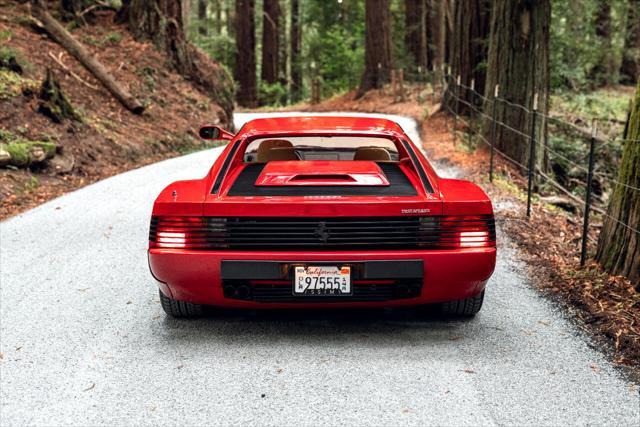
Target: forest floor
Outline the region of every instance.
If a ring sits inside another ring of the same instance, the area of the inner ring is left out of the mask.
[[[542,292],[555,298],[577,318],[581,327],[592,333],[598,344],[610,353],[615,363],[629,367],[636,375],[640,375],[640,295],[626,278],[606,274],[596,262],[590,260],[584,268],[579,264],[582,220],[581,214],[568,212],[534,198],[531,218],[526,218],[526,179],[509,163],[496,156],[494,182],[488,182],[489,156],[488,150],[476,149],[463,142],[462,127],[458,127],[457,145],[453,140],[451,118],[438,110],[438,104],[418,101],[432,101],[431,95],[413,89],[404,101],[396,102],[387,91],[371,91],[359,100],[354,100],[354,93],[349,93],[316,105],[298,105],[288,109],[293,110],[320,111],[353,111],[394,114],[414,117],[421,124],[424,147],[431,158],[450,163],[463,171],[465,178],[479,184],[491,198],[495,205],[510,206],[500,211],[497,221],[502,228],[518,245],[525,255],[532,283]],[[592,228],[590,239],[591,252],[595,251],[596,231]]]
[[[113,24],[113,14],[104,14],[97,25],[71,28],[72,34],[88,48],[112,73],[117,81],[123,85],[147,107],[143,115],[137,116],[122,107],[94,77],[59,45],[34,28],[30,19],[28,6],[5,0],[0,1],[0,56],[15,56],[24,70],[21,75],[0,66],[0,143],[9,140],[54,142],[58,152],[52,160],[39,167],[0,169],[0,221],[72,190],[130,169],[207,147],[197,136],[197,130],[201,123],[214,121],[219,107],[181,76],[172,70],[165,57],[150,44],[135,42],[125,27]],[[57,124],[38,111],[37,92],[47,68],[51,68],[79,117],[79,122],[67,119]]]

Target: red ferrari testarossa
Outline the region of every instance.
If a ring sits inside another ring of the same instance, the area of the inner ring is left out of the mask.
[[[176,317],[198,316],[205,306],[282,309],[287,308],[364,307],[399,306],[439,303],[444,314],[472,316],[481,309],[486,284],[495,269],[496,239],[492,205],[486,194],[472,182],[440,178],[422,153],[395,122],[386,119],[354,117],[305,116],[257,119],[246,123],[236,135],[211,125],[200,129],[201,138],[226,139],[229,143],[203,179],[173,182],[162,191],[154,203],[149,236],[149,267],[159,283],[161,304],[167,314]]]

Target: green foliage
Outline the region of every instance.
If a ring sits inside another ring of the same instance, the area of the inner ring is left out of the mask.
[[[10,29],[3,29],[5,30],[0,30],[0,42],[6,42],[12,38],[12,33]]]
[[[8,153],[10,157],[8,164],[19,167],[26,167],[35,161],[42,161],[51,158],[55,155],[56,149],[56,144],[48,141],[30,140],[4,129],[0,129],[0,150]]]
[[[613,61],[618,64],[621,60],[624,34],[624,28],[626,21],[626,1],[619,1],[611,2],[612,40],[603,40],[597,37],[596,32],[595,17],[599,0],[576,1],[572,0],[554,0],[552,6],[552,21],[550,27],[550,54],[551,88],[555,90],[562,89],[585,90],[598,85],[594,78],[593,71],[596,66],[600,65],[605,55],[611,55]],[[611,43],[611,52],[605,52],[610,48],[603,43]]]
[[[307,32],[306,47],[303,58],[303,75],[310,76],[318,76],[321,80],[322,96],[325,97],[357,87],[363,70],[364,48],[350,35],[345,33],[343,29],[337,28],[332,28],[323,31],[313,28]]]
[[[551,98],[552,109],[557,113],[563,116],[574,116],[585,118],[597,117],[601,118],[614,119],[620,121],[625,120],[629,106],[629,95],[621,90],[608,88],[604,88],[589,92],[573,92],[565,91],[554,94]]]
[[[306,78],[305,84],[309,85],[312,78],[316,76],[321,79],[322,96],[325,97],[357,87],[364,68],[364,2],[356,0],[345,0],[341,3],[318,0],[311,0],[303,2],[302,9],[303,13],[301,18],[302,32],[302,54],[303,74]]]
[[[122,39],[122,34],[116,31],[115,31],[108,33],[104,38],[104,44],[119,44]]]
[[[5,69],[21,74],[25,71],[29,71],[32,67],[31,63],[25,60],[23,56],[15,49],[9,46],[3,45],[5,46],[0,46],[0,69]]]
[[[38,85],[36,81],[24,77],[14,72],[0,68],[0,100],[5,100],[22,94],[28,91],[32,92],[36,90]]]
[[[265,105],[280,106],[286,103],[287,93],[287,88],[283,85],[279,83],[270,84],[266,82],[260,81],[258,89],[258,97],[260,101],[260,104]]]

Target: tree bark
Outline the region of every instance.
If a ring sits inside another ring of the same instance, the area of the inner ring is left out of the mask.
[[[291,26],[290,30],[291,68],[291,97],[293,102],[297,102],[301,99],[302,83],[302,76],[300,59],[301,43],[300,12],[300,5],[299,0],[291,0]]]
[[[405,0],[405,45],[412,57],[415,67],[420,67],[425,71],[428,64],[427,56],[428,52],[427,39],[427,13],[428,11],[427,0]]]
[[[207,15],[207,0],[198,0],[197,8],[198,16],[198,31],[200,35],[205,36],[208,34],[207,28],[207,21],[206,23]]]
[[[591,71],[591,79],[595,81],[598,86],[613,84],[614,82],[613,78],[615,74],[615,62],[612,41],[612,30],[611,9],[610,0],[598,0],[595,19],[595,31],[598,41],[597,50],[600,56],[598,61]]]
[[[640,206],[640,153],[640,81],[636,90],[635,98],[623,138],[626,140],[623,151],[622,158],[617,179],[618,183],[614,189],[599,238],[596,258],[610,274],[627,276],[635,286],[636,290],[640,291],[640,230]]]
[[[222,108],[218,118],[223,125],[232,126],[233,102],[233,85],[227,73],[221,65],[215,62],[205,53],[186,40],[183,17],[184,11],[182,0],[131,0],[128,7],[128,27],[137,40],[150,40],[163,52],[167,55],[177,71],[194,82]]]
[[[628,11],[622,61],[620,70],[622,82],[627,84],[637,82],[640,78],[640,0],[629,0]]]
[[[216,0],[214,1],[215,9],[215,24],[216,34],[219,35],[222,33],[222,8],[221,1],[223,0]]]
[[[236,52],[234,72],[234,78],[238,82],[239,88],[237,95],[237,101],[239,105],[252,108],[257,107],[255,45],[254,0],[237,0],[235,14],[235,27],[237,51]]]
[[[61,45],[73,56],[99,80],[119,102],[135,114],[141,114],[144,110],[142,104],[129,93],[126,89],[119,85],[109,71],[54,18],[50,14],[47,10],[45,0],[32,0],[32,6],[31,11],[34,18],[41,22],[45,30],[55,41]]]
[[[42,83],[40,88],[40,92],[38,96],[39,100],[39,104],[38,111],[48,117],[56,123],[61,123],[64,119],[68,119],[81,122],[81,118],[75,111],[68,98],[50,68],[47,68],[45,78]]]
[[[262,81],[272,84],[278,82],[279,66],[278,56],[280,49],[280,34],[281,12],[278,0],[264,0],[263,5],[263,26],[262,49],[262,60],[261,77]]]
[[[445,0],[429,0],[431,4],[430,8],[429,23],[429,45],[431,62],[434,67],[439,70],[445,63],[444,50],[446,33],[445,28]]]
[[[365,7],[365,70],[362,77],[360,86],[357,93],[357,97],[360,97],[369,90],[383,87],[384,84],[389,81],[391,71],[393,67],[390,18],[390,0],[366,0]]]
[[[486,68],[483,68],[488,56],[487,42],[490,26],[490,0],[470,0],[462,2],[456,2],[454,8],[454,29],[452,33],[453,37],[450,44],[451,51],[449,55],[453,78],[461,77],[461,84],[471,88],[471,81],[474,80],[475,90],[479,93],[484,94],[486,75]],[[457,88],[457,96],[472,105],[478,103],[482,100],[466,88]],[[465,103],[458,103],[458,113],[466,114],[470,109]],[[444,100],[449,103],[449,107],[453,108],[455,101],[451,96]]]
[[[93,1],[91,0],[60,0],[60,14],[61,18],[65,21],[78,20],[78,23],[83,23],[85,18],[79,19],[80,15],[84,10],[92,5]]]
[[[545,169],[543,143],[546,139],[547,122],[545,116],[548,110],[549,90],[549,46],[550,0],[542,0],[533,2],[526,0],[492,0],[491,19],[485,90],[485,95],[489,100],[493,99],[495,86],[499,85],[499,98],[532,110],[533,104],[534,92],[538,94],[538,111],[543,114],[536,117],[536,135],[537,143],[536,164]],[[530,134],[532,114],[527,113],[524,109],[512,106],[501,100],[496,105],[496,121],[505,124],[496,126],[495,142],[496,148],[523,165],[528,165],[529,153],[529,139],[512,130],[514,129],[526,135]],[[486,114],[490,116],[492,112],[492,101],[486,101],[483,108]],[[491,124],[488,120],[484,122],[484,134],[489,137]]]

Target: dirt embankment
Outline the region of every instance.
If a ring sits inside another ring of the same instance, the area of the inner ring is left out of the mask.
[[[113,24],[113,13],[98,15],[98,22],[89,26],[67,26],[71,33],[101,61],[121,85],[126,88],[146,106],[143,116],[135,115],[127,110],[78,62],[61,47],[32,25],[28,6],[11,1],[0,0],[0,65],[4,59],[17,58],[22,72],[18,73],[5,66],[0,66],[0,143],[6,147],[9,142],[28,143],[52,143],[56,153],[52,159],[29,168],[12,166],[0,168],[0,221],[76,188],[135,167],[204,147],[196,134],[200,124],[216,122],[220,116],[220,107],[172,69],[166,58],[150,44],[136,42],[125,27]],[[77,120],[65,119],[58,124],[40,112],[39,88],[47,69],[51,69],[78,116]]]

